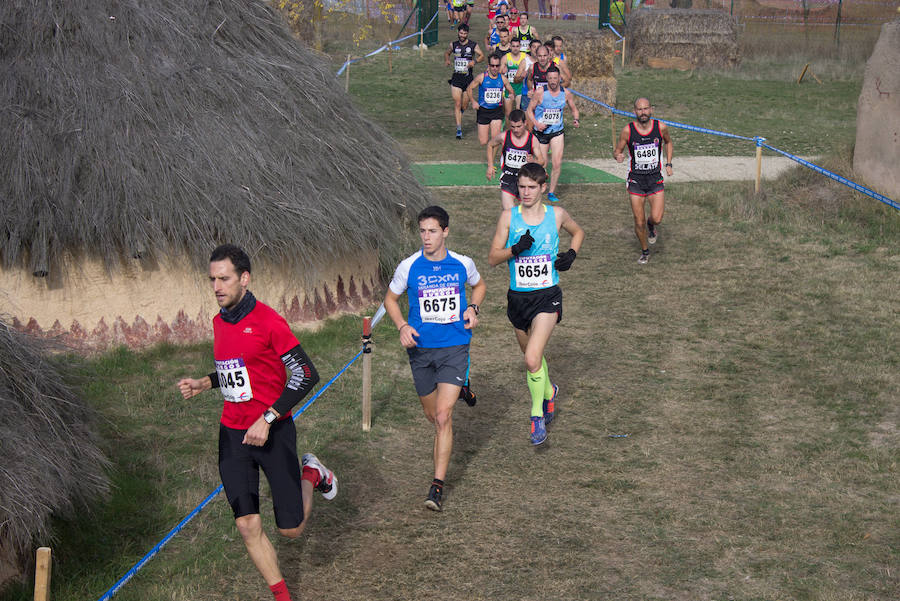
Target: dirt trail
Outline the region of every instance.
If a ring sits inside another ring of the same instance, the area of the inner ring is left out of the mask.
[[[673,183],[696,181],[753,181],[756,176],[756,159],[752,156],[680,156],[676,154],[673,160],[674,174],[670,177],[666,177],[666,182]],[[773,179],[794,166],[799,166],[799,163],[785,157],[762,157],[761,174],[763,179]],[[574,159],[575,161],[607,172],[625,179],[627,173],[626,164],[619,164],[613,159]],[[813,162],[816,157],[800,157]]]

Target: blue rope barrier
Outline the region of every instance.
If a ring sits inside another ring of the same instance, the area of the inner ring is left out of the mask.
[[[426,25],[419,30],[408,35],[389,42],[377,49],[359,58],[347,60],[340,68],[335,75],[340,76],[350,65],[375,55],[389,48],[393,49],[395,44],[423,34],[425,31],[437,17],[440,11],[436,11]]]
[[[801,158],[764,143],[760,143],[759,145],[789,158],[814,171],[841,183],[861,193],[879,201],[895,209],[900,210],[900,203],[889,198],[855,182],[812,163]]]
[[[795,161],[802,165],[875,199],[895,209],[900,210],[900,204],[893,200],[868,188],[794,155],[764,143],[765,138],[759,137],[748,137],[661,119],[659,121],[670,126],[691,131],[745,141],[752,141],[757,145],[771,150]],[[631,118],[633,114],[618,109],[591,97],[570,89],[573,94],[604,107],[612,113]]]
[[[97,601],[107,601],[143,567],[152,558],[189,522],[213,500],[224,488],[221,484],[183,519],[158,543],[104,594]],[[298,411],[294,412],[292,419],[295,421],[319,396],[364,353],[361,349],[351,360],[306,402]]]

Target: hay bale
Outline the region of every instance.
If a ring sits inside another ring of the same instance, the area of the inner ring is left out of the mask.
[[[575,90],[610,105],[615,105],[617,85],[615,77],[613,64],[616,36],[606,29],[602,31],[572,33],[565,38],[565,50],[567,64],[572,73],[573,80],[571,87]],[[576,98],[576,102],[582,115],[588,115],[607,111],[600,106],[580,98]]]
[[[726,12],[714,10],[661,9],[657,10],[640,10],[633,12],[628,23],[626,38],[628,56],[632,63],[639,66],[647,65],[650,58],[664,59],[679,58],[687,60],[694,67],[733,68],[739,64],[740,56],[737,38],[737,21]]]
[[[105,471],[109,464],[100,450],[93,426],[94,416],[87,406],[65,382],[58,363],[48,359],[50,349],[45,343],[17,332],[0,319],[0,404],[4,408],[0,415],[0,585],[13,574],[26,576],[35,544],[45,545],[51,542],[51,516],[71,516],[76,511],[93,507],[108,491],[108,480]]]

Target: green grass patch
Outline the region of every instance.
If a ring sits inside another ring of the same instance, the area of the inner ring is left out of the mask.
[[[436,164],[420,163],[415,166],[416,174],[419,180],[427,186],[499,186],[500,173],[496,173],[493,180],[487,180],[485,164],[469,163],[442,163]],[[564,161],[559,181],[563,184],[598,183],[623,183],[624,180],[607,172],[578,163]]]

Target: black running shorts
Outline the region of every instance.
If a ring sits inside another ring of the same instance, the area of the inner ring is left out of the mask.
[[[540,313],[557,313],[557,324],[562,320],[562,292],[558,285],[548,288],[530,292],[521,292],[508,290],[507,297],[508,303],[507,316],[514,328],[527,332],[530,328],[533,319]]]
[[[511,175],[504,172],[500,179],[500,186],[501,190],[510,194],[517,199],[519,198],[518,185],[518,175]]]
[[[484,108],[480,107],[477,109],[476,120],[479,125],[489,125],[492,121],[504,119],[504,111],[502,105],[494,108]]]
[[[627,179],[627,183],[626,187],[629,194],[640,196],[649,196],[664,191],[664,181],[660,172],[654,172],[649,174],[645,174],[630,172]]]
[[[232,429],[220,424],[219,445],[219,469],[226,496],[236,518],[259,513],[259,467],[263,469],[270,486],[276,523],[279,529],[290,529],[299,526],[303,519],[301,484],[301,470],[296,450],[296,430],[291,418],[272,423],[266,444],[262,448],[241,443],[247,430]]]
[[[459,386],[465,385],[469,364],[469,345],[457,345],[443,348],[425,348],[415,347],[407,349],[416,392],[420,397],[426,396],[435,390],[438,383],[447,383]]]
[[[447,81],[451,86],[459,88],[465,91],[474,79],[474,76],[467,73],[453,73],[452,77]]]

